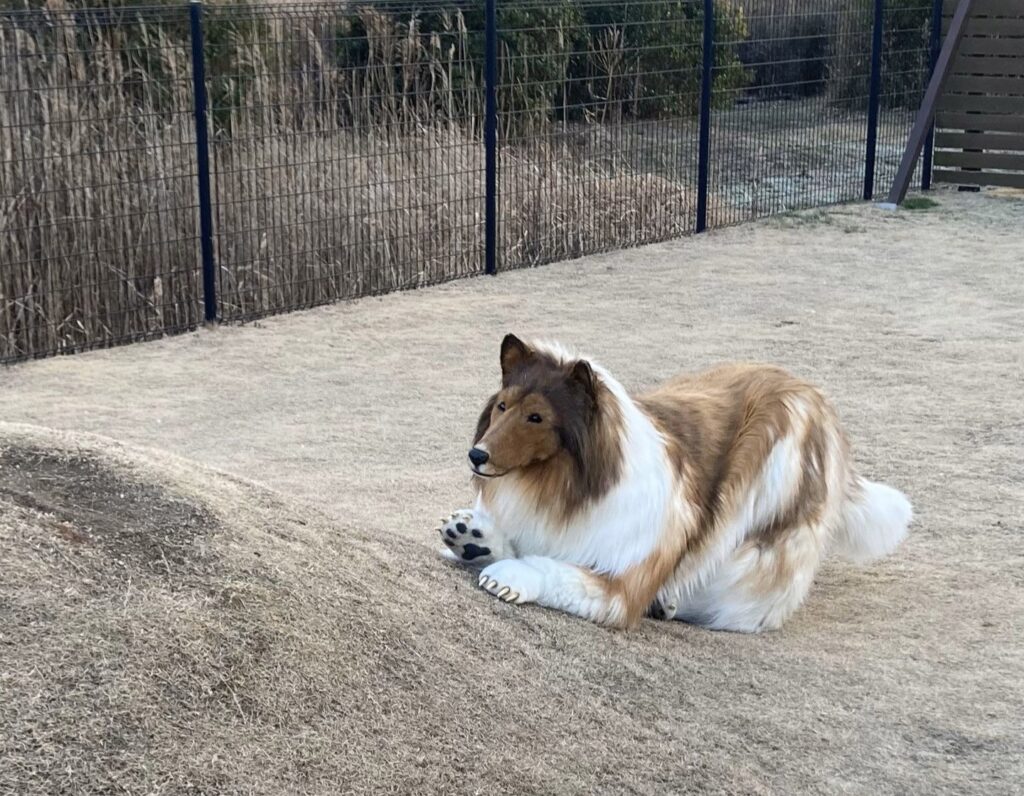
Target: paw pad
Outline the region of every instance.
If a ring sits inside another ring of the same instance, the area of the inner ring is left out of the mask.
[[[452,552],[465,562],[472,562],[492,556],[492,547],[485,538],[485,531],[479,527],[480,521],[475,518],[471,510],[456,511],[448,520],[442,520],[442,525],[439,531],[443,542]]]
[[[488,547],[480,546],[472,543],[468,543],[463,546],[463,550],[461,556],[464,560],[470,561],[480,557],[490,555],[491,551]]]

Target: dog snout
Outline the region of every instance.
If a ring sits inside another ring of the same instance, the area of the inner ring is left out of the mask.
[[[475,447],[470,450],[468,455],[471,462],[474,466],[479,467],[486,463],[489,459],[489,454],[485,451]]]

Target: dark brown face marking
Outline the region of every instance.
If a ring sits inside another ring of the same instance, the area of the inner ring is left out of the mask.
[[[515,470],[527,476],[526,487],[534,491],[537,504],[551,508],[554,514],[566,520],[586,504],[602,497],[617,481],[621,466],[621,411],[617,401],[586,360],[564,361],[544,351],[532,349],[511,334],[504,339],[501,352],[502,388],[488,402],[479,420],[474,445],[483,445],[491,456],[484,475],[501,475]]]
[[[501,354],[502,388],[488,402],[479,420],[474,444],[483,447],[489,455],[488,463],[480,469],[486,475],[502,475],[546,461],[557,454],[562,446],[562,431],[566,414],[583,401],[575,395],[580,392],[571,388],[568,368],[550,357],[530,349],[511,334],[503,341]]]

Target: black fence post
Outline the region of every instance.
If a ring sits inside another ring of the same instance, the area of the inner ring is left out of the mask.
[[[203,277],[204,319],[208,324],[217,320],[217,303],[213,249],[212,203],[211,199],[206,89],[202,19],[202,5],[200,0],[190,0],[189,6],[193,73],[194,107],[197,159],[197,173],[200,219],[200,241]]]
[[[930,35],[929,81],[935,70],[941,45],[941,35],[943,0],[933,0],[933,4]],[[933,122],[930,128],[924,145],[922,166],[921,185],[922,190],[929,190],[931,186],[935,127]]]
[[[869,95],[867,141],[866,145],[864,187],[863,195],[864,201],[873,199],[881,82],[883,33],[884,0],[874,0],[874,13],[871,58]]]
[[[697,217],[695,231],[699,234],[707,229],[707,216],[710,146],[710,133],[714,56],[714,0],[704,0],[702,65],[699,126]]]
[[[495,275],[497,271],[497,93],[497,61],[498,57],[497,24],[497,0],[485,0],[485,108],[484,131],[485,159],[485,272],[489,275]]]

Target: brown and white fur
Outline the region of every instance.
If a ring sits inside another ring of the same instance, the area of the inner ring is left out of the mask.
[[[698,375],[681,376],[635,399],[606,370],[553,344],[526,344],[509,334],[501,347],[502,385],[481,413],[470,456],[478,496],[474,508],[456,512],[440,531],[449,557],[486,564],[479,576],[480,586],[507,602],[539,604],[613,626],[632,626],[649,612],[716,628],[752,632],[777,628],[802,604],[824,554],[831,548],[861,562],[891,553],[904,537],[913,512],[904,494],[856,475],[836,413],[819,390],[774,366],[729,364]]]

